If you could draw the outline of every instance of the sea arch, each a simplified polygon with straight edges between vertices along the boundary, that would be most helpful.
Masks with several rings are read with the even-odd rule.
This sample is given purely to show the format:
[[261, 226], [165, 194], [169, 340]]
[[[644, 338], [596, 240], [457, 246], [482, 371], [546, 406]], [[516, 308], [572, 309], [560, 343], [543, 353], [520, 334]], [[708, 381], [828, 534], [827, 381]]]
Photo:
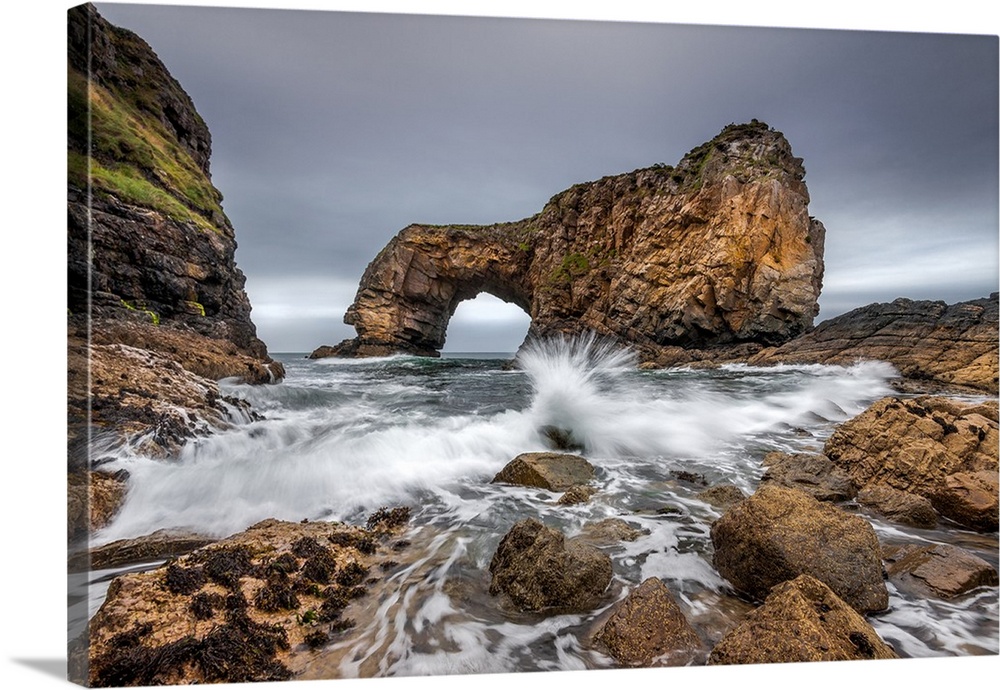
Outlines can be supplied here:
[[518, 241], [519, 224], [502, 224], [494, 226], [441, 226], [411, 225], [399, 232], [367, 267], [354, 301], [345, 314], [344, 322], [355, 327], [357, 337], [332, 348], [320, 348], [311, 356], [380, 356], [397, 353], [437, 357], [444, 345], [449, 322], [460, 303], [486, 293], [518, 306], [531, 316], [533, 292], [528, 275], [530, 258], [523, 241]]

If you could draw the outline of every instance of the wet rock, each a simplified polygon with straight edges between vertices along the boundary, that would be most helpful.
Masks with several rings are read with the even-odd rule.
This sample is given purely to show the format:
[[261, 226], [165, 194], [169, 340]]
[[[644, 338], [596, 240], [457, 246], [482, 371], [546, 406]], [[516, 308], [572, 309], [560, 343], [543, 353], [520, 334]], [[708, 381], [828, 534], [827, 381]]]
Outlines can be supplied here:
[[148, 535], [135, 538], [115, 541], [92, 549], [88, 552], [78, 554], [70, 560], [69, 567], [71, 573], [89, 569], [98, 570], [179, 557], [216, 541], [216, 539], [195, 533], [176, 530], [159, 530]]
[[649, 578], [629, 593], [627, 597], [613, 606], [609, 617], [594, 637], [594, 641], [605, 648], [610, 655], [623, 665], [644, 667], [655, 666], [688, 665], [704, 655], [703, 643], [688, 621], [663, 582], [657, 578]]
[[855, 497], [857, 490], [845, 471], [832, 463], [827, 457], [818, 454], [770, 452], [763, 459], [762, 463], [767, 469], [761, 480], [762, 483], [772, 483], [802, 491], [821, 501], [845, 501]]
[[888, 604], [888, 593], [883, 580], [878, 540], [870, 524], [862, 518], [815, 499], [799, 491], [765, 484], [753, 495], [728, 511], [711, 526], [711, 537], [715, 550], [713, 561], [716, 568], [738, 591], [757, 600], [763, 600], [774, 585], [807, 573], [822, 581], [848, 603], [862, 613], [884, 610]]
[[697, 494], [697, 498], [713, 506], [722, 510], [727, 510], [748, 497], [741, 489], [731, 484], [720, 484], [711, 487]]
[[720, 640], [709, 656], [708, 664], [742, 664], [856, 660], [897, 658], [896, 653], [857, 612], [822, 582], [806, 573], [790, 580], [779, 584], [772, 589], [762, 606], [750, 613], [745, 620]]
[[489, 566], [492, 577], [489, 591], [492, 596], [504, 595], [514, 608], [524, 611], [535, 611], [552, 608], [564, 610], [585, 611], [594, 607], [606, 590], [611, 581], [612, 571], [610, 558], [594, 547], [575, 540], [566, 540], [563, 534], [532, 519], [528, 519], [515, 524], [501, 540]]
[[813, 330], [777, 348], [769, 348], [750, 358], [751, 364], [806, 363], [851, 364], [859, 360], [877, 360], [891, 362], [903, 376], [923, 384], [932, 383], [963, 386], [996, 394], [998, 390], [998, 293], [993, 293], [989, 297], [948, 305], [940, 301], [918, 301], [903, 299], [865, 306], [821, 323]]
[[860, 415], [840, 425], [827, 441], [824, 452], [832, 461], [848, 473], [854, 483], [864, 489], [882, 485], [927, 498], [940, 515], [968, 528], [987, 532], [996, 530], [998, 523], [998, 450], [999, 446], [997, 401], [969, 404], [942, 397], [923, 396], [911, 399], [890, 397], [879, 400]]
[[857, 502], [892, 521], [917, 527], [930, 528], [937, 524], [938, 516], [930, 501], [924, 497], [899, 490], [887, 485], [876, 485], [859, 492], [856, 498]]
[[294, 523], [268, 519], [236, 535], [191, 552], [156, 570], [119, 576], [111, 584], [104, 602], [89, 625], [89, 684], [93, 686], [229, 683], [290, 679], [296, 656], [325, 634], [328, 641], [354, 624], [342, 615], [353, 600], [364, 597], [367, 589], [360, 583], [370, 567], [383, 560], [388, 553], [361, 548], [370, 538], [366, 530], [341, 524], [321, 522]]
[[583, 444], [576, 439], [571, 429], [565, 429], [550, 425], [542, 428], [540, 432], [549, 442], [551, 448], [560, 451], [580, 451], [584, 450]]
[[72, 540], [88, 533], [106, 526], [117, 512], [125, 498], [126, 488], [125, 477], [119, 474], [100, 471], [71, 472], [68, 476], [67, 500], [68, 534]]
[[1000, 490], [996, 469], [973, 472], [958, 472], [945, 477], [943, 485], [931, 495], [932, 504], [942, 514], [959, 524], [981, 532], [992, 532], [998, 529], [998, 496]]
[[921, 596], [933, 596], [947, 598], [955, 598], [983, 586], [995, 586], [999, 583], [997, 570], [984, 560], [961, 548], [946, 544], [929, 545], [908, 544], [900, 546], [890, 546], [883, 549], [886, 568], [891, 580], [901, 589], [909, 591]]
[[575, 505], [588, 502], [593, 495], [598, 492], [596, 488], [588, 486], [577, 485], [572, 487], [557, 500], [557, 504], [562, 505]]
[[616, 518], [608, 518], [595, 522], [589, 522], [585, 524], [577, 538], [595, 546], [612, 546], [624, 541], [634, 541], [648, 532], [634, 527], [622, 519]]
[[534, 452], [519, 455], [506, 465], [493, 479], [491, 483], [501, 483], [540, 488], [552, 491], [565, 491], [575, 486], [588, 484], [594, 477], [594, 467], [581, 456], [567, 454], [543, 452]]

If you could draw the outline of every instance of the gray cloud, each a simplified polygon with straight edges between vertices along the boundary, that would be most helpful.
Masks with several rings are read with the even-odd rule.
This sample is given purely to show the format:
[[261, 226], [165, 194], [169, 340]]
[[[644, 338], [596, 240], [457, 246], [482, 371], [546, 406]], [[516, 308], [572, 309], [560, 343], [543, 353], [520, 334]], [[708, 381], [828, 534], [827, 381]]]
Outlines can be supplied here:
[[[367, 263], [390, 237], [410, 222], [473, 223], [520, 219], [539, 210], [550, 196], [575, 183], [660, 162], [674, 163], [688, 150], [713, 136], [726, 124], [758, 118], [783, 131], [806, 166], [812, 211], [828, 228], [826, 285], [821, 300], [823, 319], [866, 302], [931, 296], [951, 301], [982, 296], [997, 289], [997, 38], [971, 36], [569, 21], [441, 17], [97, 3], [106, 18], [145, 37], [190, 94], [213, 132], [213, 180], [226, 196], [224, 205], [237, 230], [239, 254], [260, 335], [274, 350], [305, 350], [352, 335], [340, 318]], [[457, 319], [449, 330], [449, 343], [469, 341], [485, 324]], [[505, 348], [516, 348], [524, 331], [511, 321]], [[505, 341], [501, 327], [485, 341]]]

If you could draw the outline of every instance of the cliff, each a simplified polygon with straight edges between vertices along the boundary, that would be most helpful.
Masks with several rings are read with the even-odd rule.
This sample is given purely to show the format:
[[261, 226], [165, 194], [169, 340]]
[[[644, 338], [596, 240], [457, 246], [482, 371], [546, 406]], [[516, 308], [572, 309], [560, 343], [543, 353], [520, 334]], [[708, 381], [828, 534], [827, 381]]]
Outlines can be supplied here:
[[222, 197], [210, 179], [211, 136], [189, 97], [143, 39], [104, 20], [90, 4], [68, 10], [68, 386], [69, 468], [79, 476], [71, 477], [70, 531], [80, 532], [88, 518], [86, 472], [103, 449], [128, 444], [145, 453], [164, 456], [172, 453], [189, 437], [253, 416], [243, 402], [221, 398], [215, 381], [225, 377], [239, 377], [250, 383], [277, 381], [284, 375], [281, 365], [271, 359], [250, 318], [251, 306], [244, 289], [245, 277], [235, 264], [236, 234], [221, 207]]
[[717, 137], [687, 153], [676, 167], [659, 165], [574, 186], [552, 198], [538, 214], [520, 221], [486, 226], [410, 226], [399, 232], [368, 266], [344, 320], [355, 327], [358, 336], [335, 347], [320, 347], [312, 356], [369, 356], [398, 352], [435, 356], [444, 344], [448, 321], [460, 302], [485, 291], [523, 308], [531, 317], [529, 336], [592, 331], [653, 352], [662, 346], [709, 347], [747, 343], [780, 344], [806, 331], [813, 323], [823, 275], [824, 227], [808, 215], [809, 194], [803, 180], [805, 171], [782, 134], [755, 120], [748, 124], [727, 126]]

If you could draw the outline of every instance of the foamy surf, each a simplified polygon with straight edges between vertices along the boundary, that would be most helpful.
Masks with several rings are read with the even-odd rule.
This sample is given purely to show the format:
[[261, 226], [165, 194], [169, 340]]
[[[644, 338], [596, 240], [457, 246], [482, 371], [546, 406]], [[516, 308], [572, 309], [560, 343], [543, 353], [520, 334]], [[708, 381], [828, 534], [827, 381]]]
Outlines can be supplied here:
[[[534, 616], [512, 621], [484, 590], [485, 572], [499, 540], [516, 521], [532, 516], [575, 536], [593, 521], [621, 517], [644, 534], [612, 549], [614, 598], [650, 576], [665, 580], [701, 630], [723, 631], [746, 611], [734, 606], [712, 564], [709, 528], [719, 511], [697, 498], [700, 487], [728, 481], [750, 494], [759, 482], [762, 458], [768, 451], [817, 452], [835, 427], [891, 391], [892, 367], [875, 361], [847, 366], [724, 367], [714, 370], [638, 371], [633, 354], [592, 338], [539, 341], [521, 352], [513, 369], [502, 360], [395, 358], [353, 361], [346, 366], [285, 357], [287, 377], [280, 385], [250, 387], [224, 381], [223, 393], [246, 398], [265, 418], [189, 443], [175, 459], [165, 461], [124, 454], [111, 466], [131, 472], [127, 501], [113, 523], [96, 535], [99, 542], [141, 535], [166, 527], [180, 527], [223, 537], [265, 518], [361, 521], [380, 506], [407, 505], [412, 509], [412, 561], [379, 584], [378, 609], [315, 661], [305, 677], [432, 674], [606, 667], [611, 662], [583, 643], [590, 616]], [[913, 654], [996, 653], [997, 606], [989, 597], [932, 611], [941, 622], [923, 620], [925, 605], [894, 592], [891, 612], [878, 620], [879, 633]], [[562, 429], [596, 468], [596, 495], [586, 504], [560, 507], [553, 492], [489, 483], [494, 475], [518, 453], [550, 449], [552, 428]], [[901, 527], [874, 525], [898, 538]], [[934, 540], [936, 533], [923, 530], [917, 538]]]

